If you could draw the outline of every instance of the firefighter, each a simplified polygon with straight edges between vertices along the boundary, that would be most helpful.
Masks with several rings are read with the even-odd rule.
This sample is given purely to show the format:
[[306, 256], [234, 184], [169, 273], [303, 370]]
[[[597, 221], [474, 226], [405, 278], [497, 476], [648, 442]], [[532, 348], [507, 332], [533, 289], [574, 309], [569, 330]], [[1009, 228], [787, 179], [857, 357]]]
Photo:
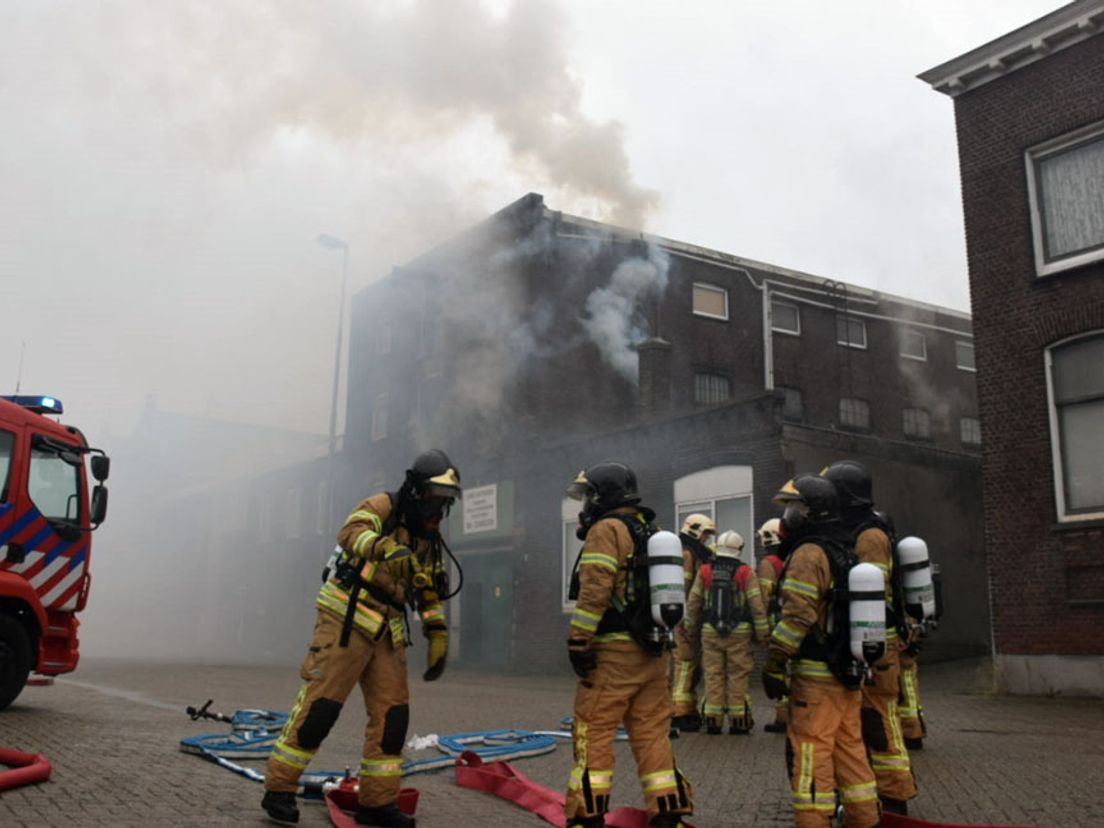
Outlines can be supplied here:
[[780, 584], [781, 604], [779, 621], [773, 630], [763, 671], [763, 686], [769, 699], [779, 699], [787, 693], [786, 670], [791, 665], [792, 684], [788, 689], [791, 702], [788, 730], [787, 758], [791, 771], [792, 800], [797, 828], [828, 828], [835, 811], [838, 788], [848, 828], [872, 828], [880, 823], [875, 779], [867, 759], [861, 731], [861, 694], [858, 689], [862, 674], [850, 659], [847, 624], [840, 617], [847, 612], [836, 589], [846, 590], [847, 569], [856, 562], [848, 531], [840, 524], [837, 492], [834, 483], [816, 474], [802, 474], [785, 484], [773, 500], [785, 509], [781, 521], [784, 544], [793, 544]]
[[876, 777], [879, 798], [884, 812], [907, 814], [907, 801], [916, 797], [917, 790], [898, 717], [900, 629], [907, 633], [907, 626], [902, 615], [903, 596], [893, 588], [899, 574], [895, 569], [894, 539], [890, 525], [874, 509], [871, 477], [864, 465], [851, 459], [832, 463], [821, 474], [836, 485], [841, 499], [841, 522], [854, 536], [855, 554], [863, 562], [874, 564], [885, 574], [887, 600], [885, 656], [872, 666], [873, 682], [862, 684], [862, 730], [872, 769]]
[[405, 650], [409, 645], [406, 606], [417, 609], [428, 644], [428, 663], [423, 680], [434, 681], [444, 672], [449, 640], [442, 600], [448, 596], [439, 525], [461, 493], [460, 474], [443, 451], [433, 450], [418, 455], [397, 494], [377, 493], [358, 504], [337, 535], [341, 553], [332, 569], [328, 567], [316, 601], [317, 615], [312, 641], [301, 669], [303, 685], [288, 720], [267, 761], [262, 806], [274, 822], [293, 823], [299, 821], [295, 795], [300, 777], [335, 723], [349, 693], [359, 683], [368, 714], [359, 779], [357, 822], [362, 825], [404, 828], [416, 823], [397, 807], [404, 744], [409, 716]]
[[[782, 548], [782, 541], [780, 533], [780, 522], [778, 518], [771, 518], [762, 524], [757, 532], [762, 552], [757, 572], [764, 604], [767, 608], [768, 623], [772, 630], [777, 621], [777, 613], [772, 609], [778, 580], [785, 564], [779, 552]], [[775, 703], [775, 714], [774, 721], [765, 725], [764, 730], [771, 732], [785, 732], [789, 705], [788, 697], [784, 697]]]
[[639, 565], [646, 565], [646, 541], [653, 529], [654, 512], [640, 505], [635, 474], [627, 465], [607, 461], [581, 471], [566, 493], [583, 503], [578, 533], [583, 540], [570, 594], [577, 602], [571, 619], [567, 644], [570, 662], [579, 679], [575, 700], [573, 732], [574, 763], [568, 785], [565, 807], [567, 828], [592, 828], [603, 825], [613, 779], [614, 758], [613, 743], [618, 726], [623, 723], [629, 737], [652, 826], [682, 827], [681, 817], [692, 812], [691, 786], [676, 767], [669, 735], [671, 697], [668, 688], [669, 656], [665, 645], [650, 635], [654, 632], [648, 591], [638, 578]]
[[[672, 692], [674, 707], [672, 725], [681, 731], [696, 732], [702, 727], [696, 691], [701, 675], [701, 641], [690, 634], [684, 624], [678, 631]], [[695, 513], [687, 516], [679, 533], [683, 546], [684, 587], [688, 595], [701, 564], [711, 561], [712, 555], [709, 545], [716, 532], [715, 522], [705, 514]]]
[[690, 592], [684, 624], [694, 637], [700, 636], [705, 687], [705, 717], [707, 734], [721, 734], [726, 714], [729, 718], [731, 734], [748, 735], [754, 726], [748, 691], [748, 680], [754, 665], [753, 639], [763, 642], [768, 632], [767, 617], [757, 578], [751, 566], [739, 561], [745, 542], [736, 531], [725, 531], [717, 539], [714, 562], [701, 565]]

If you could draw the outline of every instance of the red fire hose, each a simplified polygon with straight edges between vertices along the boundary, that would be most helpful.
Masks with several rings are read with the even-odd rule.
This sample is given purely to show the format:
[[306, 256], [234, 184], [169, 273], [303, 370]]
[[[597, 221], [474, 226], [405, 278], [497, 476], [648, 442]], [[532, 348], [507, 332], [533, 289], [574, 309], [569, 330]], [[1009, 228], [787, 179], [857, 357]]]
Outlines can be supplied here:
[[52, 767], [48, 759], [42, 754], [31, 754], [0, 747], [0, 765], [8, 766], [10, 770], [0, 771], [0, 791], [8, 790], [27, 785], [45, 782], [50, 778]]

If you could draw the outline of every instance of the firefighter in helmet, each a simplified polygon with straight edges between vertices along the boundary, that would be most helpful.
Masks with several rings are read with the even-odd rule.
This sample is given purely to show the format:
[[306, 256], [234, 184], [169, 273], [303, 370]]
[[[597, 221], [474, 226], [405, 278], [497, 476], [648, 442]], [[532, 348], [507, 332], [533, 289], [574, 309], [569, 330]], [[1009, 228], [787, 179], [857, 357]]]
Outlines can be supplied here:
[[707, 734], [721, 734], [726, 716], [730, 717], [730, 734], [750, 734], [754, 725], [748, 692], [748, 681], [754, 665], [753, 639], [763, 642], [768, 632], [767, 617], [757, 578], [752, 567], [739, 560], [745, 543], [736, 531], [725, 531], [717, 539], [714, 562], [701, 565], [690, 591], [684, 625], [701, 640], [703, 670], [705, 679], [705, 717]]
[[348, 695], [359, 683], [368, 714], [359, 779], [357, 824], [401, 828], [416, 824], [396, 806], [402, 771], [402, 752], [409, 718], [406, 656], [408, 642], [407, 606], [418, 611], [428, 643], [428, 663], [423, 680], [435, 681], [444, 671], [449, 640], [443, 602], [449, 596], [440, 523], [461, 493], [459, 472], [442, 450], [432, 450], [418, 455], [398, 492], [373, 494], [356, 506], [337, 535], [340, 551], [335, 567], [327, 568], [316, 602], [317, 616], [312, 640], [300, 672], [304, 682], [288, 720], [267, 761], [262, 806], [274, 822], [297, 823], [296, 793], [300, 777], [335, 723]]
[[917, 791], [908, 755], [898, 723], [899, 650], [902, 639], [898, 630], [908, 631], [902, 613], [903, 596], [894, 587], [900, 573], [895, 570], [894, 538], [890, 526], [874, 509], [871, 477], [865, 466], [853, 459], [834, 462], [820, 473], [835, 484], [841, 498], [841, 522], [853, 535], [856, 555], [862, 562], [874, 564], [885, 573], [887, 598], [885, 655], [872, 666], [873, 683], [862, 685], [862, 729], [883, 810], [890, 813], [907, 814], [907, 801], [916, 797]]
[[[757, 572], [764, 604], [767, 608], [768, 624], [772, 630], [777, 621], [777, 614], [773, 607], [777, 584], [783, 570], [784, 562], [781, 553], [783, 546], [780, 532], [781, 526], [779, 518], [770, 518], [757, 531], [761, 552]], [[774, 721], [765, 725], [764, 730], [771, 732], [785, 732], [788, 715], [789, 700], [786, 696], [775, 703], [775, 712]]]
[[[835, 812], [838, 788], [848, 828], [872, 828], [880, 823], [875, 779], [868, 762], [861, 732], [861, 694], [857, 688], [863, 673], [853, 671], [847, 644], [848, 625], [840, 621], [841, 602], [831, 600], [837, 584], [846, 589], [847, 570], [855, 561], [849, 533], [840, 523], [837, 489], [832, 482], [815, 474], [801, 474], [785, 484], [773, 500], [785, 509], [781, 521], [783, 541], [793, 545], [780, 584], [781, 614], [771, 636], [762, 678], [767, 697], [778, 700], [789, 692], [791, 703], [786, 756], [791, 769], [791, 788], [796, 828], [828, 828]], [[787, 689], [787, 666], [793, 682]]]
[[565, 807], [567, 828], [593, 828], [604, 825], [613, 778], [614, 758], [613, 743], [618, 726], [623, 723], [630, 740], [652, 826], [682, 827], [681, 817], [692, 812], [691, 786], [676, 767], [669, 735], [671, 699], [668, 689], [669, 656], [665, 647], [650, 638], [650, 599], [636, 581], [637, 566], [645, 562], [647, 539], [653, 531], [654, 511], [641, 505], [635, 473], [623, 463], [603, 462], [581, 471], [567, 490], [568, 497], [582, 501], [578, 533], [583, 541], [569, 593], [576, 603], [570, 622], [567, 645], [570, 662], [579, 679], [574, 706], [573, 742], [574, 762], [568, 785]]
[[[678, 632], [672, 688], [674, 706], [672, 724], [681, 731], [697, 732], [701, 726], [696, 690], [701, 677], [701, 640], [690, 633], [684, 622]], [[716, 534], [715, 522], [705, 514], [695, 513], [687, 516], [679, 533], [683, 548], [684, 587], [688, 595], [700, 567], [713, 558], [709, 545]]]

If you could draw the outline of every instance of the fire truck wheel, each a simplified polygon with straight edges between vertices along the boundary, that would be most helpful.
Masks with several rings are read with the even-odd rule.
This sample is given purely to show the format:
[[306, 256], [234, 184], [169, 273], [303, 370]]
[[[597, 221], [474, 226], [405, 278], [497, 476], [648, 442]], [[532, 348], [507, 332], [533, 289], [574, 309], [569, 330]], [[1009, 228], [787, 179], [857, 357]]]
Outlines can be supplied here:
[[31, 642], [23, 625], [13, 616], [0, 614], [0, 711], [9, 706], [21, 692], [29, 676], [31, 664]]

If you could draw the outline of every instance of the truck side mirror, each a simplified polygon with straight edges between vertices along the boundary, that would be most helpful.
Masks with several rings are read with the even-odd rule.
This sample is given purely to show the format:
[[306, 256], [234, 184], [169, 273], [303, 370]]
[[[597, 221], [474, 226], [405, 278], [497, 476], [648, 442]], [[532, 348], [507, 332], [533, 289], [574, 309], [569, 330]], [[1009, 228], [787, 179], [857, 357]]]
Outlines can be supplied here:
[[105, 520], [108, 503], [108, 491], [106, 487], [102, 485], [98, 485], [93, 489], [91, 503], [91, 523], [95, 526], [99, 526]]
[[108, 479], [110, 470], [110, 458], [105, 455], [93, 455], [90, 459], [90, 467], [91, 473], [94, 479], [102, 483]]

